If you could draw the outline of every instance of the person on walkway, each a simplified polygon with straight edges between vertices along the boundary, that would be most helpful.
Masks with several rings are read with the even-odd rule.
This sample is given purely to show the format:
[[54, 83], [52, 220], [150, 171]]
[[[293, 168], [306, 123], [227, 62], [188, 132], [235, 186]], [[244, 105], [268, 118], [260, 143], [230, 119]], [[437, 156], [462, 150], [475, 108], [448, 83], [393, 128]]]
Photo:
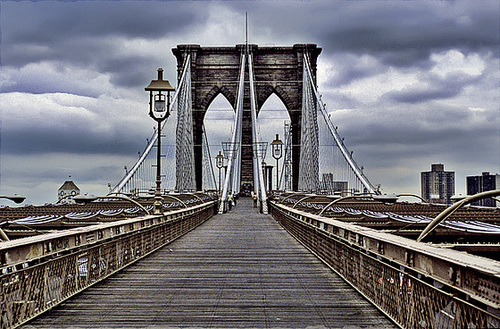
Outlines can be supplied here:
[[256, 193], [252, 192], [252, 196], [254, 207], [255, 209], [257, 206], [257, 204], [258, 198]]
[[229, 211], [231, 210], [234, 202], [234, 199], [232, 194], [229, 194], [228, 199], [228, 203]]

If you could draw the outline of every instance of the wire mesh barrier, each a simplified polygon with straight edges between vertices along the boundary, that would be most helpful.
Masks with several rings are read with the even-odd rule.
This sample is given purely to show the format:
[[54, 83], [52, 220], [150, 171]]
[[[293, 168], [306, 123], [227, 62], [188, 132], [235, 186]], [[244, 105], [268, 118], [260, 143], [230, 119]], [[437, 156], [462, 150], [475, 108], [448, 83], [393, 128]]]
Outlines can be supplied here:
[[[318, 157], [320, 160], [319, 168], [314, 169], [317, 177], [321, 171], [321, 182], [314, 191], [320, 190], [329, 191], [342, 191], [349, 189], [354, 192], [365, 191], [371, 193], [375, 193], [375, 189], [363, 172], [363, 167], [359, 167], [353, 157], [353, 152], [348, 150], [344, 142], [338, 131], [338, 127], [334, 126], [318, 91], [312, 75], [311, 63], [307, 54], [304, 54], [304, 94], [308, 104], [308, 107], [313, 108], [322, 116], [324, 120], [319, 120], [321, 124], [315, 123], [312, 135], [315, 135], [316, 144], [315, 152], [312, 157], [316, 159], [315, 167], [318, 167]], [[318, 142], [318, 134], [321, 139], [321, 146]]]
[[308, 213], [270, 201], [270, 212], [275, 219], [298, 240], [313, 252], [332, 269], [341, 276], [396, 323], [404, 328], [500, 328], [500, 264], [491, 260], [452, 250], [445, 250], [407, 239]]
[[28, 238], [15, 240], [2, 243], [0, 247], [0, 307], [1, 311], [0, 328], [12, 328], [20, 325], [55, 306], [63, 301], [167, 244], [201, 224], [212, 216], [216, 209], [216, 201], [211, 201], [156, 216], [148, 216], [70, 230]]

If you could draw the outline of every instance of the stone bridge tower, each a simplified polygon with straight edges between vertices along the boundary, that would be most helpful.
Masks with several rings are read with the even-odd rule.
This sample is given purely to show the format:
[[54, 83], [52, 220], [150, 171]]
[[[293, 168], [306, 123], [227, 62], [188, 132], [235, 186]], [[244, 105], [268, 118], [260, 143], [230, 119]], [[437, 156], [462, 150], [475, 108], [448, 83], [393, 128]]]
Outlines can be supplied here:
[[[292, 158], [293, 190], [297, 190], [298, 184], [299, 162], [301, 149], [300, 141], [303, 83], [303, 56], [306, 51], [310, 59], [313, 76], [316, 80], [316, 63], [321, 50], [316, 44], [297, 44], [291, 47], [261, 47], [252, 44], [247, 46], [254, 60], [254, 78], [258, 111], [273, 92], [284, 104], [290, 117], [292, 132]], [[194, 148], [196, 180], [196, 190], [202, 190], [202, 125], [207, 110], [214, 99], [221, 93], [234, 108], [237, 101], [238, 81], [241, 59], [247, 45], [243, 44], [232, 47], [203, 47], [194, 44], [178, 45], [172, 50], [177, 59], [178, 77], [182, 74], [183, 62], [189, 53], [191, 57], [191, 72]], [[241, 184], [248, 183], [253, 184], [253, 171], [252, 134], [248, 75], [246, 75], [243, 120]]]

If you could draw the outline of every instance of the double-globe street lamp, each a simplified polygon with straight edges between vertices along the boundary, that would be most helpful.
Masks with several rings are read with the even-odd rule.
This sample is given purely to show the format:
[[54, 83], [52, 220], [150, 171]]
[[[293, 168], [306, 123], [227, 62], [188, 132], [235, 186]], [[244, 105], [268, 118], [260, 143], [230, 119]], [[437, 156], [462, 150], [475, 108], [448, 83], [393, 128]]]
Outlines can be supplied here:
[[279, 138], [279, 134], [276, 134], [276, 139], [271, 142], [272, 151], [272, 155], [273, 157], [276, 161], [276, 190], [279, 190], [279, 182], [278, 163], [282, 156], [283, 144], [283, 143]]
[[218, 192], [220, 195], [221, 189], [221, 169], [224, 165], [224, 157], [221, 152], [220, 150], [219, 153], [215, 158], [216, 160], [216, 167], [218, 168], [219, 174], [218, 172], [219, 177], [218, 188]]
[[154, 208], [153, 214], [162, 214], [161, 178], [161, 128], [162, 122], [168, 118], [170, 114], [170, 92], [175, 90], [171, 85], [168, 80], [163, 80], [163, 69], [158, 67], [158, 80], [152, 80], [150, 84], [145, 89], [145, 91], [149, 91], [150, 96], [149, 103], [149, 114], [157, 123], [157, 160], [156, 167], [157, 171], [156, 176], [156, 184]]

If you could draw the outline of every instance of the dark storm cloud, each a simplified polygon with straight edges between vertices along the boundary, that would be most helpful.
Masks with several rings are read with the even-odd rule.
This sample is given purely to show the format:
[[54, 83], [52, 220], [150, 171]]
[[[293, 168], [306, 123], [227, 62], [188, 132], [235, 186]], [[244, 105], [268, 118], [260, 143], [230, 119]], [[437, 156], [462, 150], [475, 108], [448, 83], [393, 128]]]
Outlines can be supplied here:
[[450, 98], [457, 95], [460, 91], [459, 89], [451, 87], [446, 86], [441, 89], [433, 89], [431, 90], [427, 89], [417, 90], [419, 89], [410, 90], [406, 90], [403, 92], [399, 92], [389, 93], [387, 96], [396, 101], [404, 103], [409, 103], [413, 104], [418, 103], [422, 103], [430, 100], [441, 99], [445, 99]]
[[[355, 138], [345, 138], [354, 151], [355, 158], [360, 160], [360, 163], [369, 164], [367, 168], [390, 168], [398, 163], [406, 163], [408, 169], [420, 166], [424, 167], [428, 165], [428, 161], [446, 162], [450, 165], [458, 165], [468, 167], [464, 174], [472, 175], [490, 168], [496, 171], [494, 164], [499, 162], [498, 153], [494, 151], [499, 139], [491, 136], [498, 136], [498, 133], [489, 128], [480, 137], [472, 131], [466, 132], [459, 129], [445, 129], [445, 131], [433, 131], [425, 134], [421, 130], [415, 134], [411, 131], [395, 131], [386, 138], [374, 143], [355, 143]], [[492, 167], [484, 167], [488, 163], [492, 164]], [[414, 175], [418, 175], [418, 171], [414, 171]], [[387, 135], [387, 131], [383, 132]]]
[[[22, 67], [31, 63], [40, 63], [46, 61], [55, 62], [60, 65], [69, 64], [84, 68], [92, 68], [112, 74], [112, 80], [116, 85], [129, 87], [144, 83], [147, 73], [141, 68], [152, 62], [151, 58], [158, 54], [127, 52], [126, 41], [135, 38], [139, 40], [156, 40], [181, 33], [193, 23], [201, 24], [206, 18], [205, 11], [193, 10], [190, 2], [111, 2], [99, 1], [91, 2], [83, 1], [70, 3], [52, 2], [2, 4], [4, 13], [11, 6], [15, 6], [15, 10], [10, 10], [8, 15], [3, 15], [2, 65]], [[26, 91], [20, 86], [12, 86], [8, 91]], [[158, 43], [158, 48], [166, 46]]]
[[414, 88], [406, 88], [400, 91], [396, 91], [390, 92], [384, 95], [384, 97], [387, 97], [398, 102], [405, 103], [416, 104], [438, 99], [446, 99], [451, 98], [458, 95], [464, 89], [464, 84], [456, 81], [449, 81], [445, 83], [437, 83], [425, 88], [418, 87]]
[[331, 69], [334, 73], [322, 87], [324, 88], [345, 86], [354, 81], [375, 75], [385, 73], [390, 67], [383, 65], [372, 56], [362, 55], [358, 55], [347, 53], [339, 53], [337, 52], [333, 54], [327, 54], [321, 55], [320, 63], [334, 63], [332, 69]]
[[[70, 3], [46, 1], [36, 3], [24, 2], [12, 4], [16, 8], [3, 18], [3, 25], [16, 27], [9, 35], [18, 42], [33, 45], [62, 44], [68, 40], [105, 39], [112, 36], [120, 36], [132, 38], [156, 39], [166, 35], [180, 33], [193, 23], [202, 20], [205, 15], [204, 11], [194, 10], [192, 4], [188, 2], [162, 2], [120, 1], [83, 1]], [[9, 9], [7, 4], [3, 3], [3, 7]]]
[[[248, 9], [251, 30], [257, 35], [267, 31], [279, 41], [280, 33], [294, 36], [297, 42], [316, 42], [324, 49], [323, 55], [342, 53], [369, 54], [381, 58], [385, 64], [401, 67], [406, 66], [425, 66], [430, 54], [453, 48], [467, 52], [471, 51], [492, 50], [498, 57], [499, 23], [498, 16], [499, 4], [495, 1], [483, 1], [478, 3], [471, 1], [346, 1], [304, 2], [296, 1], [283, 6], [281, 2], [264, 2], [254, 8], [241, 8], [245, 6], [237, 2], [229, 4], [237, 8]], [[281, 14], [276, 15], [277, 7]]]
[[[487, 49], [495, 50], [498, 46], [499, 31], [498, 12], [498, 3], [492, 2], [482, 2], [481, 6], [467, 2], [413, 2], [387, 1], [382, 4], [375, 2], [357, 2], [358, 11], [353, 9], [356, 5], [350, 6], [346, 9], [351, 15], [345, 15], [338, 24], [333, 19], [329, 29], [327, 24], [318, 30], [324, 43], [323, 47], [333, 51], [339, 51], [376, 55], [383, 59], [384, 63], [397, 66], [420, 65], [426, 61], [431, 53], [453, 48], [462, 50], [466, 52]], [[344, 13], [341, 9], [337, 17]]]
[[99, 65], [99, 69], [105, 72], [113, 72], [109, 81], [114, 85], [129, 88], [136, 88], [139, 86], [143, 86], [145, 82], [149, 81], [154, 74], [154, 69], [147, 71], [143, 69], [146, 67], [155, 67], [152, 59], [145, 56], [113, 56], [110, 58], [102, 61]]
[[[479, 113], [464, 107], [448, 106], [435, 103], [429, 103], [423, 109], [419, 104], [409, 105], [405, 107], [397, 107], [386, 110], [375, 109], [371, 111], [350, 110], [341, 117], [332, 112], [331, 116], [333, 121], [341, 121], [345, 123], [339, 127], [341, 134], [345, 135], [351, 146], [355, 147], [364, 146], [378, 150], [383, 149], [384, 144], [395, 144], [406, 145], [410, 150], [420, 145], [425, 148], [442, 147], [442, 143], [458, 141], [464, 144], [464, 140], [475, 141], [481, 138], [488, 139], [494, 139], [499, 133], [497, 124], [500, 119], [497, 112]], [[344, 119], [349, 116], [357, 118], [349, 121]]]
[[[394, 127], [386, 128], [374, 125], [366, 126], [358, 130], [359, 134], [353, 135], [349, 134], [347, 140], [350, 146], [355, 149], [361, 147], [381, 151], [385, 149], [384, 145], [401, 145], [410, 155], [412, 151], [416, 154], [433, 153], [442, 149], [442, 143], [446, 143], [454, 151], [458, 148], [469, 149], [472, 143], [478, 144], [474, 148], [491, 148], [491, 143], [485, 143], [489, 138], [492, 143], [491, 136], [495, 136], [497, 132], [494, 127], [485, 127], [484, 135], [478, 137], [474, 129], [464, 131], [461, 127], [446, 126], [441, 129], [422, 129], [422, 126], [417, 126], [408, 124]], [[399, 155], [404, 157], [404, 152]]]
[[[87, 181], [101, 181], [105, 182], [111, 178], [120, 178], [119, 174], [123, 174], [123, 166], [119, 164], [116, 166], [99, 166], [99, 165], [86, 168], [79, 168], [78, 172], [76, 172], [70, 168], [67, 169], [68, 174], [72, 174], [72, 178], [78, 182]], [[48, 180], [60, 181], [65, 176], [61, 174], [61, 167], [48, 167], [38, 166], [38, 178], [35, 178], [37, 183], [42, 183]], [[82, 191], [83, 193], [87, 193], [89, 191]], [[50, 199], [47, 201], [56, 201]], [[29, 188], [28, 184], [25, 188]], [[56, 198], [55, 193], [54, 194], [54, 198]]]
[[[330, 82], [335, 86], [344, 85], [368, 76], [382, 73], [391, 67], [406, 70], [428, 70], [433, 64], [431, 60], [432, 54], [455, 49], [465, 54], [481, 52], [486, 53], [491, 52], [497, 59], [500, 34], [500, 30], [498, 14], [500, 5], [495, 1], [484, 1], [479, 4], [469, 1], [350, 1], [288, 2], [284, 7], [282, 2], [262, 2], [253, 8], [244, 2], [229, 2], [228, 6], [241, 11], [248, 10], [251, 36], [259, 42], [263, 36], [277, 40], [275, 44], [298, 43], [316, 43], [324, 49], [320, 57], [324, 63], [336, 59], [335, 75]], [[370, 56], [378, 60], [374, 65], [363, 65], [360, 61], [361, 56]], [[438, 91], [435, 96], [454, 94], [452, 89]], [[433, 97], [422, 91], [422, 97]], [[278, 10], [281, 15], [275, 15]]]
[[[143, 88], [155, 76], [157, 67], [164, 67], [171, 83], [175, 84], [176, 61], [170, 49], [181, 43], [192, 43], [204, 46], [231, 45], [245, 42], [245, 11], [249, 20], [249, 42], [265, 46], [315, 43], [323, 49], [318, 67], [319, 90], [349, 148], [368, 174], [375, 173], [374, 182], [396, 186], [416, 173], [415, 183], [418, 190], [418, 170], [428, 170], [430, 161], [450, 161], [447, 167], [469, 166], [472, 173], [498, 169], [498, 112], [500, 75], [498, 65], [500, 34], [498, 1], [122, 1], [27, 1], [23, 2], [1, 2], [1, 33], [0, 110], [2, 114], [2, 182], [8, 181], [9, 171], [14, 172], [11, 185], [33, 189], [34, 184], [49, 181], [43, 191], [55, 191], [69, 173], [98, 187], [105, 180], [118, 180], [123, 173], [123, 165], [132, 165], [150, 133], [153, 123], [147, 115], [147, 99]], [[231, 120], [223, 130], [220, 120], [211, 123], [214, 128], [208, 134], [218, 146], [231, 129]], [[33, 156], [43, 160], [43, 170], [26, 165]], [[267, 127], [282, 130], [282, 123], [266, 122]], [[173, 119], [166, 131], [175, 131]], [[20, 114], [23, 120], [13, 120]]]
[[104, 134], [96, 134], [92, 133], [87, 130], [81, 130], [76, 127], [72, 129], [61, 129], [57, 131], [51, 131], [35, 129], [31, 129], [28, 134], [24, 130], [19, 130], [14, 132], [6, 131], [5, 134], [9, 136], [9, 140], [2, 140], [2, 152], [16, 155], [25, 154], [29, 154], [35, 156], [46, 153], [71, 153], [76, 151], [80, 154], [101, 154], [104, 156], [107, 154], [118, 154], [129, 155], [134, 154], [142, 148], [142, 144], [137, 135], [129, 134], [125, 132], [114, 134], [111, 136], [104, 136]]

